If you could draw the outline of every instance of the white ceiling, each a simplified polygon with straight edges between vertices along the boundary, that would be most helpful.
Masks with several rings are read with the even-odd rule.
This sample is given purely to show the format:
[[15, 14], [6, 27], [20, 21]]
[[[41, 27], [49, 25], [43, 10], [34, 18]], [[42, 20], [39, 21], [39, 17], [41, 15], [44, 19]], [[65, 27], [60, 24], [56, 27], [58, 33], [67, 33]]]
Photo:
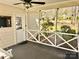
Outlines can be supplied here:
[[[13, 5], [15, 3], [22, 2], [19, 0], [0, 0], [0, 3], [4, 3], [9, 5]], [[47, 3], [45, 4], [51, 3], [64, 1], [69, 1], [67, 0], [31, 0], [34, 1], [42, 1]], [[24, 5], [18, 5], [15, 7], [22, 7]], [[39, 6], [35, 4], [34, 6], [33, 4], [33, 8], [35, 6]]]

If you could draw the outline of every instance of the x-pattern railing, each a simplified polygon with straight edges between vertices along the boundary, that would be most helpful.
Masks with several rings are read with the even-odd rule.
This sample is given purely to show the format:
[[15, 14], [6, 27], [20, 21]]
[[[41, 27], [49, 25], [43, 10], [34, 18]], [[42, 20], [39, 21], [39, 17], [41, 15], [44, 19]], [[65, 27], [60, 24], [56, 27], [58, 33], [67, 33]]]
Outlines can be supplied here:
[[[78, 49], [77, 49], [78, 47], [77, 48], [73, 46], [72, 44], [69, 43], [71, 42], [78, 39], [79, 36], [77, 34], [61, 33], [60, 32], [46, 32], [46, 33], [52, 33], [52, 35], [46, 36], [46, 35], [44, 35], [43, 31], [36, 31], [36, 30], [34, 30], [32, 31], [32, 30], [30, 31], [31, 30], [27, 31], [28, 34], [30, 34], [28, 35], [28, 39], [29, 41], [32, 41], [37, 43], [41, 43], [41, 44], [49, 45], [50, 46], [56, 47], [61, 49], [64, 49], [64, 50], [69, 50], [69, 51], [79, 52]], [[61, 36], [62, 34], [64, 34], [64, 35], [69, 35], [70, 36], [73, 35], [74, 37], [68, 40], [66, 40]], [[58, 36], [61, 39], [61, 41], [63, 41], [63, 42], [61, 42], [61, 43], [57, 44], [57, 41], [58, 39], [56, 37]], [[54, 43], [49, 39], [50, 37], [56, 36], [54, 37]], [[61, 47], [62, 45], [67, 44], [70, 48]], [[49, 43], [45, 43], [45, 41], [48, 41]], [[43, 37], [42, 39], [40, 38], [41, 36]], [[38, 38], [35, 37], [38, 35]], [[33, 34], [32, 32], [34, 32]], [[72, 48], [71, 50], [70, 48]], [[32, 39], [34, 39], [32, 40]], [[61, 34], [61, 35], [60, 34]], [[50, 44], [49, 44], [50, 43]]]

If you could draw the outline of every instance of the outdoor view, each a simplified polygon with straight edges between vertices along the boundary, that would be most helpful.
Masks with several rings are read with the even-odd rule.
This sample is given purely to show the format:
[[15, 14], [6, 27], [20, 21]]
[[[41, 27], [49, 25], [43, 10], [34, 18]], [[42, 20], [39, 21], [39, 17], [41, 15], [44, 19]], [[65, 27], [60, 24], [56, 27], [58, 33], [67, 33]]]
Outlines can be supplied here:
[[[78, 22], [77, 22], [79, 18], [78, 13], [78, 7], [67, 7], [65, 8], [59, 8], [57, 9], [59, 10], [55, 9], [50, 10], [42, 11], [42, 18], [40, 22], [41, 24], [41, 30], [48, 31], [52, 31], [50, 30], [55, 31], [57, 31], [55, 30], [62, 32], [63, 31], [67, 33], [70, 33], [68, 32], [69, 27], [71, 29], [73, 33], [71, 34], [79, 33], [77, 31], [78, 27], [77, 29]], [[67, 27], [68, 29], [62, 29], [64, 28], [62, 27]], [[68, 31], [64, 31], [66, 30]], [[76, 8], [77, 8], [77, 9], [76, 10]], [[57, 27], [57, 28], [56, 29], [56, 27]]]
[[[42, 43], [50, 46], [54, 46], [59, 48], [71, 51], [76, 51], [77, 53], [78, 49], [78, 45], [77, 47], [78, 43], [77, 40], [78, 38], [79, 30], [78, 26], [79, 28], [79, 7], [77, 6], [75, 6], [71, 7], [59, 8], [55, 9], [43, 10], [42, 9], [39, 16], [40, 16], [40, 19], [38, 19], [39, 17], [33, 18], [36, 20], [32, 22], [30, 21], [31, 24], [36, 24], [32, 26], [36, 26], [37, 24], [37, 28], [32, 27], [34, 28], [34, 30], [32, 29], [33, 30], [30, 29], [28, 33], [30, 33], [28, 35], [30, 40], [35, 41], [39, 43]], [[34, 17], [34, 14], [33, 15]]]
[[[42, 16], [41, 17], [40, 23], [41, 27], [40, 27], [43, 34], [49, 38], [47, 39], [51, 39], [49, 40], [54, 43], [54, 44], [60, 46], [61, 47], [70, 48], [68, 49], [74, 49], [74, 48], [77, 49], [77, 38], [75, 38], [78, 33], [79, 33], [78, 31], [79, 27], [78, 29], [79, 23], [78, 25], [79, 21], [79, 7], [78, 6], [74, 6], [72, 7], [60, 8], [48, 10], [43, 10], [41, 13]], [[69, 44], [59, 44], [62, 43], [65, 41], [70, 41], [68, 40], [73, 40], [67, 43]], [[45, 38], [41, 38], [41, 39], [44, 43], [48, 43], [49, 42], [44, 42], [47, 40], [42, 40]], [[73, 47], [73, 48], [71, 46], [69, 46], [70, 43]], [[53, 35], [56, 33], [58, 35]], [[62, 40], [63, 39], [65, 40]]]

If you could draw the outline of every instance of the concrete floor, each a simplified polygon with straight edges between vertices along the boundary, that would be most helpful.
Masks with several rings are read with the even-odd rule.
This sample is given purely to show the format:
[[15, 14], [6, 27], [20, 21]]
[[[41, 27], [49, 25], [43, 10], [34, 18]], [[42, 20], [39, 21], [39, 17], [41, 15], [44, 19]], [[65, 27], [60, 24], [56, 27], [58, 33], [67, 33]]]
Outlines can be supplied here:
[[[57, 49], [57, 48], [49, 47], [49, 46], [41, 45], [41, 44], [33, 43], [33, 42], [27, 42], [27, 43], [20, 44], [15, 46], [16, 46], [10, 47], [11, 49], [13, 49], [13, 55], [15, 56], [12, 59], [78, 59], [78, 57], [76, 57], [75, 53], [73, 55], [71, 55], [71, 58], [70, 57], [68, 54], [72, 52], [66, 51], [65, 50]], [[66, 53], [68, 56], [66, 56]], [[69, 56], [69, 57], [68, 57]]]

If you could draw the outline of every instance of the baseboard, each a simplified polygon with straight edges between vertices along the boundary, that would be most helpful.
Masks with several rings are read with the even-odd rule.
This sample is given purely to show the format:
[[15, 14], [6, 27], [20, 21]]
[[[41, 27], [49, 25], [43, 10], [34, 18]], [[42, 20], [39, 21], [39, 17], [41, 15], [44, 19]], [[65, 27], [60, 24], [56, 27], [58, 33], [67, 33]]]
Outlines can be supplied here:
[[19, 45], [25, 44], [29, 41], [23, 41], [19, 43], [17, 43], [8, 47], [2, 49], [6, 50], [10, 49], [12, 47]]

